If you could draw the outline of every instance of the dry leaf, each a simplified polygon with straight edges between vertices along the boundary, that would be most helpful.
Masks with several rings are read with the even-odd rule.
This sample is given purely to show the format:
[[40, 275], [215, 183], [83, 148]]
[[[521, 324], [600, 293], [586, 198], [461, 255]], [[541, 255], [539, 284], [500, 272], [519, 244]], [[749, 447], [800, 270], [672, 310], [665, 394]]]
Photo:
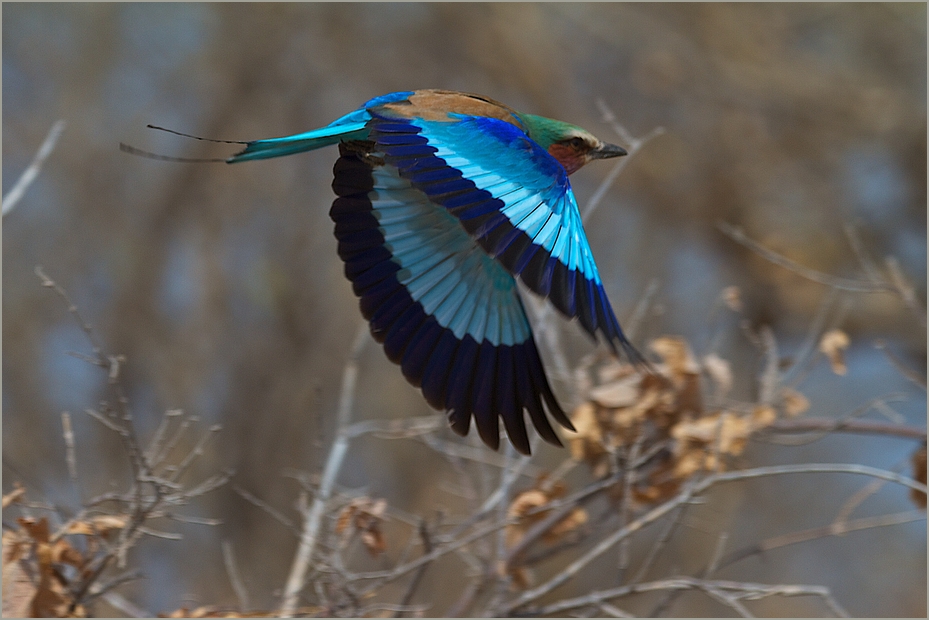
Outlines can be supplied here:
[[748, 428], [749, 432], [755, 431], [771, 425], [777, 418], [776, 412], [773, 407], [763, 405], [759, 405], [753, 410], [749, 426]]
[[30, 614], [32, 602], [37, 590], [24, 557], [29, 551], [30, 544], [27, 538], [20, 531], [4, 530], [2, 537], [2, 553], [3, 557], [2, 574], [2, 614], [3, 618], [18, 617], [26, 617]]
[[740, 288], [734, 285], [725, 288], [722, 292], [722, 297], [724, 302], [729, 309], [735, 312], [742, 312], [743, 306]]
[[35, 542], [42, 543], [48, 543], [50, 534], [47, 519], [43, 518], [38, 520], [32, 517], [21, 517], [16, 520], [22, 528]]
[[652, 341], [651, 347], [661, 358], [671, 372], [672, 378], [677, 379], [683, 375], [699, 373], [699, 367], [694, 359], [687, 342], [681, 337], [663, 336]]
[[630, 376], [638, 376], [639, 374], [630, 364], [618, 361], [613, 358], [611, 358], [598, 367], [596, 372], [598, 384], [604, 384]]
[[733, 377], [730, 363], [714, 353], [705, 356], [703, 359], [703, 367], [714, 383], [716, 387], [715, 396], [719, 399], [725, 397], [731, 390], [733, 383]]
[[807, 411], [810, 406], [809, 400], [800, 392], [788, 387], [784, 387], [781, 391], [781, 396], [783, 404], [784, 412], [788, 417], [794, 417]]
[[676, 406], [675, 409], [676, 417], [675, 421], [680, 418], [682, 414], [691, 413], [689, 414], [701, 415], [703, 411], [703, 401], [700, 388], [700, 378], [697, 372], [689, 372], [681, 374], [676, 385], [677, 391], [675, 402]]
[[[705, 448], [701, 446], [690, 446], [688, 449], [679, 455], [675, 463], [673, 472], [676, 477], [680, 479], [686, 479], [695, 473], [705, 469], [707, 460]], [[655, 494], [657, 497], [657, 489]]]
[[639, 396], [641, 379], [639, 376], [631, 375], [596, 387], [590, 390], [589, 395], [590, 400], [604, 407], [613, 408], [630, 406], [634, 404]]
[[569, 437], [569, 447], [573, 458], [578, 461], [585, 461], [592, 466], [607, 452], [603, 445], [603, 438], [600, 425], [597, 419], [595, 406], [590, 402], [580, 404], [571, 414], [570, 419], [577, 432]]
[[61, 533], [67, 535], [71, 534], [92, 535], [104, 535], [113, 530], [120, 530], [124, 528], [128, 522], [128, 517], [124, 516], [110, 515], [100, 515], [85, 520], [69, 523]]
[[532, 489], [521, 493], [514, 499], [509, 508], [507, 513], [509, 518], [521, 518], [526, 516], [528, 512], [535, 508], [542, 506], [549, 502], [547, 494], [540, 490], [536, 489]]
[[632, 497], [635, 501], [645, 504], [652, 504], [667, 500], [679, 492], [682, 479], [674, 472], [675, 463], [669, 458], [662, 461], [648, 473], [646, 480], [635, 484], [632, 489]]
[[[336, 534], [344, 534], [345, 541], [352, 533], [359, 533], [363, 544], [372, 555], [376, 556], [386, 550], [386, 542], [380, 530], [380, 523], [386, 510], [386, 500], [382, 498], [375, 501], [364, 496], [353, 500], [344, 508], [337, 519], [335, 530]], [[348, 530], [350, 525], [352, 529]]]
[[546, 534], [543, 538], [548, 542], [555, 542], [560, 538], [576, 530], [588, 521], [587, 512], [581, 508], [577, 508], [553, 526]]
[[[518, 519], [517, 523], [512, 523], [506, 527], [506, 543], [508, 547], [514, 547], [534, 524], [546, 518], [552, 509], [534, 511], [564, 494], [566, 490], [563, 484], [558, 484], [547, 490], [536, 488], [525, 491], [516, 496], [508, 509], [507, 514], [510, 519]], [[580, 508], [576, 508], [546, 531], [542, 538], [547, 543], [555, 542], [567, 534], [575, 530], [587, 521], [586, 512]]]
[[833, 372], [838, 375], [846, 375], [847, 369], [844, 359], [844, 352], [850, 344], [850, 340], [848, 336], [844, 331], [837, 329], [833, 329], [823, 335], [819, 344], [819, 348], [829, 359]]
[[[681, 422], [671, 429], [671, 436], [677, 440], [675, 451], [678, 456], [675, 472], [679, 477], [686, 477], [702, 469], [714, 470], [719, 466], [715, 452], [718, 450], [719, 454], [737, 456], [744, 450], [748, 437], [757, 424], [768, 418], [767, 408], [759, 407], [750, 419], [728, 412], [723, 412], [694, 420]], [[759, 419], [755, 420], [756, 414]]]
[[503, 577], [509, 576], [511, 580], [510, 585], [510, 589], [516, 591], [528, 589], [532, 585], [531, 574], [526, 568], [501, 561], [498, 563], [497, 574]]
[[381, 531], [376, 525], [372, 525], [362, 533], [361, 538], [362, 542], [371, 555], [376, 556], [385, 551], [387, 548], [386, 542]]
[[357, 509], [353, 505], [349, 504], [340, 513], [337, 519], [334, 531], [337, 534], [341, 534], [348, 528]]

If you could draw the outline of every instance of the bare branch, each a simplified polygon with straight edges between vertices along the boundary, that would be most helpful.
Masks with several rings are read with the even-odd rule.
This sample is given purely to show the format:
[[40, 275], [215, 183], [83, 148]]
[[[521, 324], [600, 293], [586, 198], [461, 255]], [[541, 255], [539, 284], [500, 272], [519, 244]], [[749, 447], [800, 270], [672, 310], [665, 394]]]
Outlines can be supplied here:
[[285, 587], [280, 613], [281, 617], [292, 617], [297, 607], [298, 597], [306, 582], [306, 576], [317, 542], [325, 508], [331, 496], [336, 478], [348, 449], [349, 437], [345, 434], [350, 421], [358, 372], [357, 361], [363, 347], [368, 340], [368, 327], [364, 323], [358, 331], [343, 373], [342, 387], [337, 416], [337, 433], [324, 469], [319, 489], [312, 504], [304, 514], [304, 526], [300, 541]]
[[221, 544], [225, 568], [239, 604], [239, 610], [243, 613], [247, 612], [249, 608], [249, 600], [248, 593], [241, 579], [234, 556], [232, 545], [231, 541], [225, 540]]
[[784, 433], [804, 433], [815, 432], [824, 435], [836, 432], [876, 435], [881, 435], [926, 441], [927, 431], [923, 428], [866, 420], [839, 420], [819, 418], [802, 418], [800, 419], [785, 419], [777, 420], [760, 432], [765, 433], [771, 432]]
[[746, 616], [752, 616], [741, 604], [740, 600], [758, 600], [774, 596], [814, 596], [822, 598], [832, 610], [842, 617], [849, 616], [834, 600], [828, 588], [810, 585], [767, 584], [718, 580], [708, 580], [689, 577], [678, 577], [669, 579], [640, 583], [594, 592], [575, 598], [565, 599], [543, 607], [526, 609], [526, 614], [536, 616], [551, 615], [586, 606], [595, 605], [605, 601], [644, 592], [663, 591], [698, 590], [705, 592]]
[[604, 101], [598, 99], [597, 104], [605, 121], [610, 124], [616, 133], [627, 146], [627, 156], [618, 159], [582, 211], [581, 216], [582, 221], [586, 222], [599, 205], [606, 193], [632, 158], [648, 141], [664, 133], [664, 128], [658, 126], [641, 138], [635, 138], [617, 120], [614, 114]]
[[854, 519], [849, 521], [834, 522], [824, 526], [791, 533], [766, 539], [752, 546], [732, 552], [725, 557], [718, 565], [722, 568], [752, 556], [790, 545], [830, 536], [841, 536], [851, 532], [880, 527], [885, 527], [903, 524], [926, 519], [926, 514], [918, 510], [906, 512]]
[[509, 613], [542, 596], [567, 582], [591, 562], [625, 538], [660, 518], [675, 508], [690, 502], [698, 495], [718, 483], [776, 475], [807, 473], [846, 473], [862, 475], [888, 480], [926, 493], [926, 486], [896, 473], [862, 465], [850, 464], [803, 464], [763, 467], [738, 471], [713, 473], [700, 481], [689, 482], [676, 497], [654, 508], [632, 522], [608, 536], [550, 580], [536, 588], [526, 591], [502, 608], [502, 613]]
[[70, 478], [73, 484], [77, 485], [78, 481], [76, 459], [76, 454], [74, 436], [71, 420], [70, 412], [62, 412], [61, 416], [62, 420], [63, 434], [63, 438], [65, 442], [66, 450], [66, 461]]
[[[401, 598], [399, 605], [404, 609], [408, 608], [411, 600], [421, 582], [423, 576], [429, 565], [424, 562], [414, 574], [412, 579], [405, 593]], [[432, 543], [426, 522], [422, 520], [419, 525], [419, 533], [423, 548], [424, 555], [432, 551]], [[394, 615], [395, 619], [401, 617], [401, 612], [399, 608]]]
[[886, 343], [882, 340], [875, 341], [875, 347], [882, 351], [897, 371], [905, 378], [925, 391], [927, 387], [925, 374], [921, 374], [913, 369], [909, 368], [894, 354], [887, 348]]
[[207, 432], [203, 434], [194, 447], [176, 468], [170, 468], [171, 475], [168, 480], [177, 481], [185, 472], [197, 457], [202, 456], [204, 447], [208, 440], [217, 434], [223, 428], [219, 425], [214, 425], [209, 428]]
[[903, 274], [898, 261], [895, 257], [889, 256], [884, 260], [890, 275], [890, 282], [907, 307], [920, 322], [924, 330], [927, 325], [927, 317], [926, 310], [917, 298], [916, 293], [914, 288]]
[[52, 152], [66, 124], [64, 120], [58, 120], [52, 126], [29, 166], [19, 177], [14, 185], [2, 199], [2, 218], [11, 212], [37, 177], [45, 161]]
[[769, 261], [791, 271], [808, 280], [842, 290], [858, 292], [896, 292], [895, 286], [883, 281], [876, 282], [850, 279], [831, 276], [806, 267], [765, 247], [748, 237], [741, 228], [722, 222], [717, 222], [717, 228], [735, 241], [747, 247]]
[[292, 521], [280, 512], [264, 501], [250, 493], [238, 485], [233, 484], [231, 488], [247, 501], [264, 511], [277, 521], [292, 531], [295, 535], [300, 536], [300, 531]]

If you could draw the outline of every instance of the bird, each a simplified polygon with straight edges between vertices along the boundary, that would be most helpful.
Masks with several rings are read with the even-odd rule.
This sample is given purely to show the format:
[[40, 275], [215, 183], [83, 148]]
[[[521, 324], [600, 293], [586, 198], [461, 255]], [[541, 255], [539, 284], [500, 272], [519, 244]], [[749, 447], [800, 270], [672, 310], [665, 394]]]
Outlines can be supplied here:
[[339, 148], [332, 185], [336, 197], [330, 209], [339, 255], [373, 337], [434, 409], [446, 411], [451, 430], [467, 436], [472, 419], [482, 442], [496, 451], [500, 444], [500, 420], [513, 447], [524, 456], [531, 453], [525, 414], [540, 437], [552, 445], [563, 446], [548, 417], [570, 431], [575, 430], [550, 387], [516, 281], [547, 300], [567, 319], [576, 319], [595, 342], [599, 336], [618, 358], [621, 350], [639, 369], [649, 365], [624, 334], [607, 298], [568, 177], [589, 162], [627, 155], [625, 148], [604, 142], [577, 125], [518, 111], [485, 96], [446, 90], [428, 89], [391, 93], [374, 98], [322, 128], [287, 136], [244, 142], [245, 148], [224, 161], [231, 164], [289, 155], [333, 145]]

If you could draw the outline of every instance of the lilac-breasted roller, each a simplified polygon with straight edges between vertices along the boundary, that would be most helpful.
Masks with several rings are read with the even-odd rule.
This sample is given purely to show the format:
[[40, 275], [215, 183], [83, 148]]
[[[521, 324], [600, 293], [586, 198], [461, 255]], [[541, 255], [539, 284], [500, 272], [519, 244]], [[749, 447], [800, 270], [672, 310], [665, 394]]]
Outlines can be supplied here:
[[591, 337], [601, 336], [616, 354], [620, 348], [637, 364], [644, 361], [624, 335], [604, 290], [567, 176], [592, 160], [626, 155], [621, 147], [604, 143], [578, 126], [517, 111], [483, 96], [440, 90], [420, 90], [379, 96], [325, 127], [290, 136], [248, 142], [246, 148], [226, 161], [233, 163], [282, 156], [338, 143], [340, 156], [335, 165], [333, 187], [336, 197], [331, 209], [339, 253], [372, 334], [411, 384], [420, 388], [430, 406], [446, 411], [453, 431], [467, 435], [472, 416], [481, 439], [492, 448], [498, 448], [500, 417], [513, 446], [524, 455], [530, 453], [524, 411], [544, 440], [561, 445], [544, 411], [564, 427], [574, 430], [549, 385], [516, 284], [517, 277], [533, 292], [546, 298], [567, 318], [576, 318]]

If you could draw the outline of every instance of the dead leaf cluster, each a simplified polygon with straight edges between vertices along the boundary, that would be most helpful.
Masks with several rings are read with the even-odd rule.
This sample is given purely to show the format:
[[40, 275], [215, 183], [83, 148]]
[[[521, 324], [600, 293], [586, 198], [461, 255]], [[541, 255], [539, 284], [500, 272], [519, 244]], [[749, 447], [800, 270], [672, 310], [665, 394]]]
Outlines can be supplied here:
[[[522, 542], [527, 534], [534, 526], [550, 517], [553, 507], [549, 504], [565, 495], [567, 488], [564, 483], [559, 481], [551, 485], [543, 476], [537, 480], [534, 487], [518, 494], [510, 504], [507, 513], [510, 522], [506, 528], [506, 547], [511, 550]], [[562, 541], [570, 534], [578, 531], [588, 520], [587, 512], [577, 505], [563, 517], [539, 534], [539, 538], [545, 543], [550, 545]], [[512, 580], [513, 588], [524, 589], [530, 585], [530, 577], [527, 571], [516, 562], [510, 562], [503, 570]]]
[[[120, 515], [89, 515], [65, 523], [58, 531], [52, 532], [47, 518], [21, 517], [16, 520], [18, 527], [5, 529], [2, 536], [3, 617], [87, 617], [87, 611], [83, 605], [76, 603], [75, 591], [93, 575], [97, 555], [110, 541], [111, 535], [127, 526], [128, 518]], [[18, 485], [14, 490], [3, 496], [3, 508], [25, 500], [25, 489]]]
[[[526, 533], [532, 526], [546, 518], [551, 513], [551, 508], [539, 509], [555, 500], [564, 496], [566, 489], [564, 483], [546, 484], [544, 479], [540, 479], [534, 488], [519, 493], [509, 506], [507, 515], [512, 522], [506, 527], [506, 545], [511, 548], [520, 542]], [[558, 541], [587, 522], [587, 512], [578, 507], [545, 531], [541, 536], [543, 541], [550, 544]]]
[[774, 423], [779, 414], [791, 417], [801, 414], [809, 408], [809, 402], [803, 394], [791, 388], [780, 387], [776, 403], [734, 407], [718, 406], [707, 408], [705, 395], [713, 395], [709, 402], [723, 404], [733, 385], [733, 374], [730, 362], [712, 353], [698, 361], [685, 339], [665, 335], [652, 342], [651, 347], [661, 358], [661, 363], [655, 365], [655, 374], [641, 376], [626, 364], [611, 362], [600, 368], [587, 394], [587, 400], [574, 410], [571, 417], [577, 431], [569, 440], [572, 457], [589, 465], [596, 476], [604, 476], [611, 470], [611, 456], [621, 451], [627, 456], [634, 446], [639, 455], [655, 450], [657, 454], [632, 490], [633, 497], [639, 502], [652, 503], [664, 500], [678, 491], [681, 482], [698, 472], [724, 469], [729, 458], [742, 455], [750, 435]]
[[386, 542], [380, 527], [387, 505], [386, 500], [382, 498], [376, 500], [366, 497], [361, 497], [353, 500], [341, 511], [337, 519], [334, 532], [343, 537], [343, 544], [347, 544], [354, 535], [359, 535], [364, 546], [372, 556], [376, 556], [385, 551], [387, 547]]

